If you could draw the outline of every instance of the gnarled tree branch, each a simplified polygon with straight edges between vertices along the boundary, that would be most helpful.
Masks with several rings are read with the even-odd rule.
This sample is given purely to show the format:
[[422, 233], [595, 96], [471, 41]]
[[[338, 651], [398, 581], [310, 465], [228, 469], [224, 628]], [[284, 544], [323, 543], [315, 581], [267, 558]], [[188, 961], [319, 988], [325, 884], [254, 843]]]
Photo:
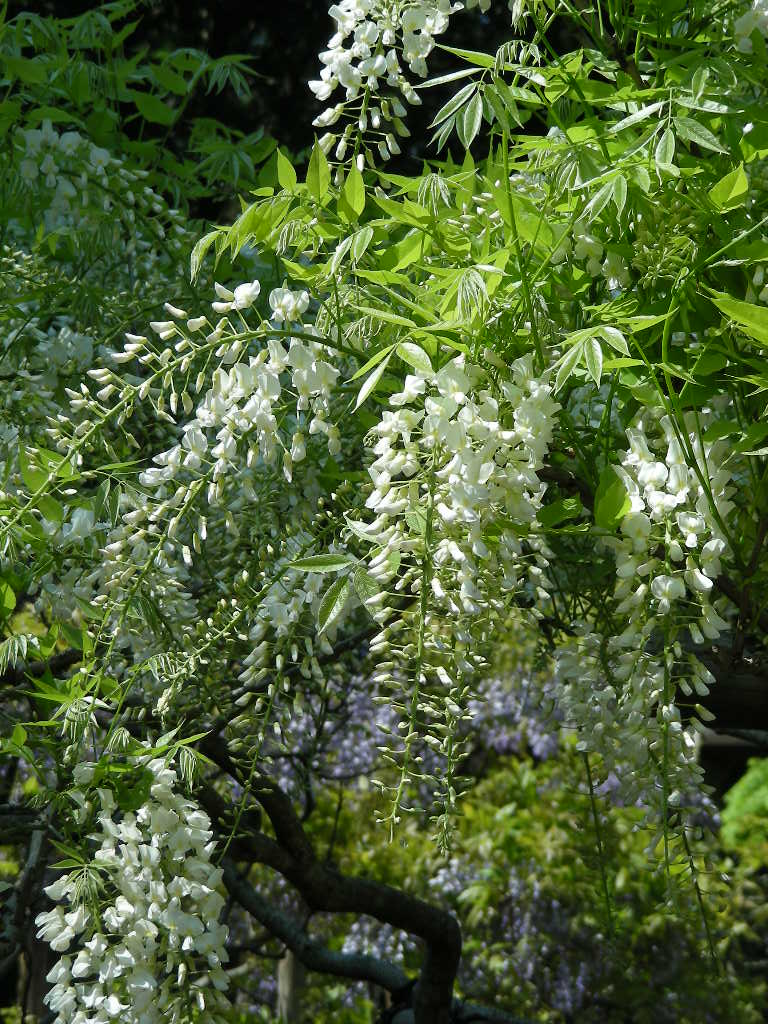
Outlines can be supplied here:
[[[422, 939], [425, 945], [424, 957], [413, 999], [416, 1024], [450, 1024], [453, 987], [460, 960], [462, 939], [460, 927], [453, 915], [389, 885], [360, 877], [343, 875], [318, 859], [289, 797], [270, 779], [256, 774], [250, 781], [251, 792], [269, 817], [277, 840], [276, 844], [261, 833], [236, 837], [241, 849], [253, 839], [252, 858], [275, 868], [296, 888], [311, 911], [366, 914]], [[221, 742], [209, 736], [200, 743], [203, 752], [226, 771], [236, 770]]]
[[344, 978], [369, 982], [392, 992], [396, 992], [408, 986], [408, 978], [399, 968], [382, 959], [362, 954], [348, 954], [332, 951], [307, 935], [301, 924], [259, 894], [251, 884], [239, 874], [232, 862], [225, 859], [223, 864], [225, 884], [232, 897], [275, 937], [285, 944], [309, 970]]

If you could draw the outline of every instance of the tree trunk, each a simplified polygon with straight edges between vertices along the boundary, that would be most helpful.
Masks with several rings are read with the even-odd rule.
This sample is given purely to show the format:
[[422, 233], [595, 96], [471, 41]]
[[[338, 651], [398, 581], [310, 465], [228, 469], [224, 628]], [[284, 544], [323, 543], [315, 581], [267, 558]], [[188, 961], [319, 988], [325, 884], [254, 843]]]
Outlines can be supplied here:
[[289, 949], [278, 963], [278, 1017], [282, 1024], [299, 1024], [301, 1017], [301, 998], [305, 985], [306, 972], [303, 965]]
[[31, 955], [20, 957], [20, 966], [18, 988], [18, 1007], [24, 1011], [26, 1020], [43, 1021], [49, 1014], [48, 1008], [42, 1000], [51, 987], [50, 983], [46, 980], [46, 976], [57, 960], [57, 956], [46, 943], [36, 938], [34, 934], [30, 936], [28, 945]]

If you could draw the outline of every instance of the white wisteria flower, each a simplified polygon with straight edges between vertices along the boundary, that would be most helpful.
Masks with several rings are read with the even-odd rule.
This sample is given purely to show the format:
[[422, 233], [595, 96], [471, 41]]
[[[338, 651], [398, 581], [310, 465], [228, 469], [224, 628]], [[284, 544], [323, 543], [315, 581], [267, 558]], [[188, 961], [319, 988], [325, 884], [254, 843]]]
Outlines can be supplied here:
[[178, 794], [178, 773], [165, 760], [156, 758], [143, 765], [150, 784], [148, 798], [136, 812], [120, 812], [110, 790], [99, 789], [98, 831], [89, 838], [95, 847], [89, 871], [96, 880], [95, 897], [89, 900], [90, 910], [82, 903], [82, 872], [74, 871], [45, 888], [50, 899], [66, 901], [72, 909], [59, 905], [37, 917], [38, 933], [55, 951], [66, 953], [46, 976], [52, 985], [45, 1002], [56, 1015], [55, 1024], [82, 1024], [84, 1020], [105, 1021], [118, 1018], [130, 1024], [156, 1024], [205, 1010], [211, 1023], [222, 1020], [229, 1003], [224, 995], [228, 982], [222, 966], [228, 959], [225, 947], [228, 929], [218, 922], [225, 900], [222, 890], [222, 871], [210, 862], [214, 848], [208, 816], [191, 800]]

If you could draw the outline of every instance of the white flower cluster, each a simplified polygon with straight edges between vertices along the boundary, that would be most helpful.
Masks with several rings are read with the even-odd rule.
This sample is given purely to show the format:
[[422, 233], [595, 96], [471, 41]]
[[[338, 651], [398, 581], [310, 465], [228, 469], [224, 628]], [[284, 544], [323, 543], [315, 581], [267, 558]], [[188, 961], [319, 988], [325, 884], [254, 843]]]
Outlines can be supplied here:
[[768, 274], [766, 274], [766, 267], [762, 265], [758, 265], [754, 271], [751, 279], [751, 283], [747, 290], [746, 301], [751, 302], [760, 302], [768, 305]]
[[[702, 783], [702, 773], [696, 762], [696, 733], [711, 716], [699, 703], [686, 726], [677, 703], [678, 690], [687, 698], [705, 696], [714, 678], [692, 653], [685, 651], [678, 638], [686, 630], [695, 645], [718, 639], [727, 624], [722, 602], [712, 602], [713, 582], [721, 572], [721, 560], [729, 551], [719, 525], [732, 510], [732, 474], [727, 465], [728, 450], [725, 441], [701, 442], [699, 433], [715, 418], [711, 410], [703, 410], [697, 424], [692, 415], [680, 437], [668, 416], [649, 414], [626, 431], [630, 446], [617, 470], [632, 504], [620, 524], [620, 537], [607, 537], [603, 543], [615, 553], [617, 577], [614, 612], [621, 624], [606, 638], [582, 624], [576, 637], [556, 653], [559, 702], [567, 723], [578, 727], [580, 749], [600, 753], [606, 771], [617, 774], [625, 803], [643, 803], [651, 820], [664, 821], [670, 807], [684, 809]], [[689, 466], [691, 447], [699, 472]]]
[[[384, 529], [392, 516], [423, 516], [427, 473], [434, 474], [435, 538], [433, 592], [451, 613], [478, 613], [483, 605], [482, 568], [483, 563], [511, 589], [517, 587], [520, 543], [513, 530], [505, 529], [492, 553], [485, 536], [487, 525], [502, 515], [521, 525], [533, 523], [544, 489], [537, 476], [552, 435], [557, 403], [552, 399], [550, 386], [533, 376], [531, 355], [519, 359], [512, 365], [512, 379], [501, 378], [495, 389], [486, 371], [458, 355], [435, 373], [418, 372], [406, 375], [403, 390], [389, 398], [394, 411], [385, 411], [374, 432], [379, 437], [373, 450], [377, 457], [368, 471], [375, 486], [365, 505], [377, 513], [379, 526]], [[394, 529], [371, 567], [375, 573], [400, 546], [408, 550], [407, 532]]]
[[694, 642], [717, 639], [727, 625], [711, 602], [713, 583], [721, 571], [721, 558], [726, 552], [726, 540], [717, 521], [725, 522], [732, 508], [731, 473], [726, 464], [727, 442], [702, 443], [695, 422], [687, 424], [683, 441], [690, 445], [700, 473], [691, 467], [669, 416], [659, 418], [658, 431], [648, 431], [643, 420], [627, 431], [630, 447], [623, 457], [619, 471], [631, 499], [631, 509], [621, 522], [621, 538], [609, 538], [607, 542], [615, 551], [618, 581], [615, 592], [619, 613], [627, 615], [630, 622], [622, 637], [627, 646], [635, 645], [644, 626], [642, 611], [646, 609], [659, 616], [667, 616], [678, 602]]
[[111, 790], [98, 789], [102, 809], [98, 815], [99, 831], [90, 838], [99, 845], [88, 868], [98, 884], [85, 899], [82, 871], [73, 871], [46, 888], [47, 895], [62, 903], [37, 917], [38, 933], [55, 951], [63, 954], [46, 978], [53, 984], [45, 1000], [55, 1016], [55, 1024], [105, 1024], [116, 1019], [131, 1024], [153, 1024], [168, 1021], [178, 1024], [203, 1011], [208, 1021], [220, 1021], [229, 1004], [224, 993], [228, 983], [221, 965], [227, 961], [225, 926], [218, 923], [225, 900], [222, 890], [222, 871], [210, 863], [214, 845], [208, 817], [194, 802], [177, 794], [177, 772], [160, 758], [146, 766], [153, 777], [149, 798], [136, 813], [118, 814]]
[[[178, 491], [163, 496], [154, 506], [147, 503], [145, 495], [127, 488], [121, 495], [118, 522], [97, 521], [91, 508], [64, 506], [62, 523], [42, 519], [43, 528], [62, 554], [56, 569], [41, 578], [35, 602], [35, 613], [61, 621], [70, 621], [77, 626], [83, 625], [82, 607], [108, 608], [108, 620], [105, 626], [114, 640], [115, 653], [109, 671], [119, 679], [130, 664], [163, 652], [165, 642], [147, 621], [140, 628], [136, 621], [126, 621], [120, 599], [132, 581], [141, 575], [142, 589], [163, 621], [173, 621], [188, 627], [199, 619], [198, 607], [189, 592], [190, 572], [176, 543], [171, 539], [160, 540], [164, 525], [173, 516], [183, 497]], [[152, 690], [152, 680], [146, 679], [143, 684], [146, 690]]]
[[[313, 121], [316, 126], [326, 128], [336, 123], [345, 112], [346, 106], [358, 100], [363, 92], [380, 99], [359, 104], [358, 127], [364, 133], [370, 127], [379, 138], [378, 149], [383, 160], [400, 151], [395, 135], [405, 136], [409, 134], [401, 119], [407, 113], [398, 96], [415, 105], [421, 103], [420, 97], [404, 73], [404, 63], [413, 75], [423, 78], [427, 75], [427, 59], [435, 46], [435, 38], [446, 31], [451, 15], [465, 8], [469, 10], [479, 8], [482, 14], [490, 10], [491, 0], [466, 0], [462, 3], [451, 0], [342, 0], [329, 8], [329, 14], [336, 24], [336, 30], [328, 43], [328, 48], [319, 54], [322, 67], [320, 78], [309, 83], [310, 89], [320, 101], [327, 101], [339, 86], [345, 90], [345, 100], [327, 108]], [[521, 0], [507, 0], [514, 25], [519, 25], [525, 15], [525, 3]], [[337, 150], [337, 159], [343, 159], [352, 130], [351, 124], [343, 134]], [[336, 138], [328, 133], [321, 142], [327, 152]], [[392, 95], [384, 96], [382, 82], [392, 90]], [[395, 131], [387, 129], [390, 122]]]
[[[334, 651], [325, 634], [313, 640], [310, 635], [323, 591], [328, 585], [321, 574], [304, 572], [288, 567], [291, 562], [311, 550], [312, 536], [306, 531], [297, 531], [287, 541], [284, 554], [275, 561], [272, 571], [277, 578], [261, 601], [248, 637], [253, 649], [244, 660], [245, 667], [238, 679], [244, 686], [253, 686], [275, 669], [279, 674], [286, 666], [295, 665], [303, 678], [323, 682], [323, 673], [316, 653], [330, 654]], [[342, 611], [330, 631], [332, 639], [344, 616]], [[241, 708], [250, 703], [251, 698], [245, 695], [240, 703]], [[350, 608], [354, 600], [351, 596], [349, 602]]]
[[[310, 302], [307, 292], [280, 288], [272, 290], [269, 297], [274, 327], [298, 335], [267, 338], [267, 346], [246, 362], [237, 360], [244, 344], [226, 315], [206, 338], [207, 344], [221, 342], [222, 363], [234, 363], [229, 370], [220, 365], [213, 375], [212, 385], [197, 408], [195, 417], [185, 424], [183, 441], [153, 458], [158, 467], [144, 471], [139, 480], [150, 488], [173, 480], [183, 468], [197, 472], [206, 461], [211, 471], [210, 502], [216, 500], [216, 482], [235, 467], [239, 438], [249, 436], [248, 465], [260, 457], [266, 465], [272, 463], [281, 448], [285, 476], [290, 482], [294, 465], [306, 457], [307, 435], [324, 434], [330, 455], [340, 452], [341, 441], [339, 429], [328, 421], [332, 391], [340, 371], [328, 361], [330, 353], [314, 325], [301, 322]], [[231, 290], [216, 284], [219, 301], [212, 303], [216, 313], [242, 312], [252, 305], [259, 293], [258, 282], [250, 282]], [[286, 388], [291, 387], [295, 413], [292, 437], [283, 440], [274, 407], [287, 401]], [[163, 341], [181, 333], [173, 320], [150, 324]], [[203, 330], [208, 321], [204, 316], [187, 320], [187, 328], [194, 333]], [[129, 336], [129, 345], [143, 345], [146, 339]], [[212, 444], [207, 432], [215, 430], [216, 444]]]
[[757, 31], [768, 39], [768, 0], [753, 0], [749, 9], [734, 21], [734, 33], [739, 51], [746, 53], [753, 53], [752, 32]]
[[587, 273], [594, 278], [603, 278], [610, 292], [616, 296], [630, 284], [631, 277], [625, 260], [617, 251], [606, 248], [604, 244], [593, 232], [589, 225], [578, 221], [574, 226], [571, 237], [565, 236], [551, 256], [552, 263], [557, 266], [570, 259], [583, 266]]
[[555, 675], [559, 709], [563, 712], [564, 725], [577, 728], [579, 750], [600, 754], [604, 774], [615, 774], [623, 803], [644, 806], [649, 822], [663, 822], [671, 809], [683, 808], [693, 800], [703, 781], [703, 772], [697, 761], [696, 733], [702, 728], [697, 718], [685, 724], [674, 698], [678, 687], [687, 696], [705, 697], [714, 678], [693, 655], [686, 655], [676, 642], [669, 651], [656, 655], [637, 647], [628, 651], [613, 637], [606, 639], [582, 623], [575, 638], [556, 650]]
[[[140, 253], [145, 260], [157, 240], [166, 240], [166, 247], [179, 246], [179, 238], [186, 230], [177, 211], [169, 211], [163, 199], [142, 181], [147, 172], [127, 168], [121, 160], [76, 131], [57, 132], [48, 119], [39, 128], [21, 129], [16, 133], [15, 155], [19, 157], [18, 170], [21, 180], [43, 206], [45, 226], [50, 231], [67, 227], [99, 226], [102, 231], [108, 227], [116, 234], [120, 222], [134, 229], [141, 218], [141, 228], [125, 243], [128, 254]], [[160, 214], [165, 214], [171, 225], [170, 237], [161, 221]], [[151, 234], [156, 237], [150, 241], [144, 236]]]
[[[4, 322], [4, 342], [3, 359], [6, 383], [0, 395], [0, 431], [39, 442], [41, 424], [61, 416], [60, 395], [62, 386], [76, 377], [81, 378], [84, 371], [92, 365], [94, 343], [91, 336], [73, 329], [71, 317], [57, 316], [50, 323], [50, 317], [37, 316], [34, 304], [23, 301], [21, 297], [6, 291], [5, 299], [12, 312]], [[17, 456], [18, 448], [10, 443], [0, 446], [0, 468], [5, 461], [18, 472]], [[5, 479], [12, 475], [10, 468]]]
[[[314, 124], [323, 128], [330, 127], [342, 117], [347, 105], [359, 100], [358, 126], [361, 133], [371, 128], [379, 138], [378, 149], [382, 160], [401, 152], [395, 135], [405, 136], [409, 133], [400, 119], [407, 113], [399, 97], [412, 104], [421, 104], [420, 98], [404, 73], [403, 62], [417, 76], [424, 77], [427, 72], [426, 59], [434, 47], [435, 37], [446, 31], [451, 13], [461, 9], [462, 4], [444, 0], [343, 0], [330, 8], [329, 13], [336, 23], [337, 30], [328, 42], [328, 49], [319, 55], [323, 66], [319, 79], [308, 83], [318, 100], [327, 101], [339, 86], [345, 90], [345, 100], [329, 107], [315, 119]], [[352, 130], [351, 123], [342, 135], [335, 155], [343, 160]], [[320, 141], [326, 150], [334, 144], [335, 136], [328, 134]], [[382, 85], [388, 86], [393, 93], [389, 96], [383, 95]], [[372, 96], [371, 102], [362, 101], [362, 93]]]

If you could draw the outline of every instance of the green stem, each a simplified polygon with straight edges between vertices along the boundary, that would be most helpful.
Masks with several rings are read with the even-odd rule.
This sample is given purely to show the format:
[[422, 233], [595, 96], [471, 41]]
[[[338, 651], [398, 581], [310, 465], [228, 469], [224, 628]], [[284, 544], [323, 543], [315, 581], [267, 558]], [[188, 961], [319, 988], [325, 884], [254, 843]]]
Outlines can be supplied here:
[[538, 332], [527, 266], [523, 259], [513, 201], [509, 169], [509, 134], [504, 130], [502, 137], [502, 154], [506, 192], [509, 209], [510, 227], [515, 255], [519, 265], [521, 280], [525, 303], [540, 366], [543, 370], [546, 364], [544, 349]]
[[612, 904], [608, 883], [605, 861], [604, 847], [600, 822], [588, 753], [584, 751], [583, 756], [587, 776], [593, 820], [594, 824], [600, 869], [601, 880], [606, 907], [609, 934], [612, 939], [615, 932]]

